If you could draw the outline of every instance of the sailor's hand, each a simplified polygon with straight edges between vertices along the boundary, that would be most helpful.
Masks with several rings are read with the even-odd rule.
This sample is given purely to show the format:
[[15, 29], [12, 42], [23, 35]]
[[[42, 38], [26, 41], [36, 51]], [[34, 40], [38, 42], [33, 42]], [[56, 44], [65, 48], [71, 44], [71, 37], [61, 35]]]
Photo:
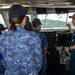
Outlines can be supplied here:
[[65, 51], [68, 52], [69, 52], [69, 47], [65, 47]]
[[71, 27], [71, 25], [69, 24], [65, 25], [68, 27], [69, 30]]

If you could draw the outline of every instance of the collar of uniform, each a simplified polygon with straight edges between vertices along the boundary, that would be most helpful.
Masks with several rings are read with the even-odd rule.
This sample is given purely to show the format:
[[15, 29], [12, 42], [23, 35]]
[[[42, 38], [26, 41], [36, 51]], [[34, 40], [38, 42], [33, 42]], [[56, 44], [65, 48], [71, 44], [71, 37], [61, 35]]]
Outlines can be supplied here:
[[38, 31], [39, 33], [39, 30], [38, 29], [34, 29], [34, 31]]
[[17, 30], [21, 30], [24, 29], [20, 26], [16, 26]]

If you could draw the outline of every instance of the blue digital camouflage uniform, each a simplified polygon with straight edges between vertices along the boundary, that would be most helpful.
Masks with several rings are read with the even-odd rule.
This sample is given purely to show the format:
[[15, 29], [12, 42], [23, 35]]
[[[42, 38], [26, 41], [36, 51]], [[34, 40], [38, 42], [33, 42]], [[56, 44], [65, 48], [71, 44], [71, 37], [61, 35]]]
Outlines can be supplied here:
[[35, 31], [39, 36], [41, 40], [41, 44], [43, 56], [43, 58], [42, 63], [43, 61], [42, 66], [42, 70], [41, 75], [46, 75], [47, 63], [46, 52], [45, 54], [44, 48], [47, 48], [48, 44], [47, 38], [46, 38], [45, 34], [41, 32], [36, 29], [34, 29], [34, 33]]
[[[71, 60], [70, 58], [71, 62], [71, 75], [75, 75], [75, 49], [73, 50], [71, 50]], [[71, 45], [71, 46], [75, 45], [75, 31], [72, 36]]]
[[40, 45], [41, 43], [39, 38], [36, 33], [35, 33], [31, 31], [32, 32], [27, 31], [19, 26], [17, 26], [17, 31], [9, 31], [5, 33], [0, 36], [0, 50], [1, 50], [7, 65], [6, 64], [6, 68], [5, 75], [38, 75], [38, 71], [40, 71], [42, 64], [42, 53]]

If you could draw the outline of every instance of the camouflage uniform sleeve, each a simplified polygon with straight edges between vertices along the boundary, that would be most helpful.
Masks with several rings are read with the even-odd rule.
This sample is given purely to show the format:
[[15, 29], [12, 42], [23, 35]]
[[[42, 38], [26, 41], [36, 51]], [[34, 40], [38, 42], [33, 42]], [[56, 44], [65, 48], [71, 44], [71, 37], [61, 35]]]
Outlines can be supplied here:
[[35, 38], [34, 42], [35, 40], [34, 45], [35, 45], [34, 48], [35, 52], [34, 53], [34, 57], [35, 61], [33, 62], [35, 62], [36, 70], [38, 70], [38, 72], [39, 72], [42, 66], [42, 54], [41, 45], [40, 38], [36, 35], [35, 34]]
[[1, 34], [0, 37], [0, 52], [4, 57], [4, 51], [5, 47], [3, 46], [3, 42], [4, 44]]
[[48, 42], [45, 34], [43, 32], [42, 34], [42, 39], [44, 40], [42, 40], [44, 48], [46, 48], [48, 46]]

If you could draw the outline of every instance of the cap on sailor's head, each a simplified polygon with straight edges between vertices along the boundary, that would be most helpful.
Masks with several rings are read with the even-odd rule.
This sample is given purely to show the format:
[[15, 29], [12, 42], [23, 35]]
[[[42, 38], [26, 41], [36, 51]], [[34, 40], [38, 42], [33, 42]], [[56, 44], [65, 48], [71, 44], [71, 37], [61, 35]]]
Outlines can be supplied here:
[[75, 13], [71, 16], [68, 17], [71, 18], [75, 20]]
[[42, 25], [40, 19], [36, 18], [32, 21], [32, 22], [34, 26], [37, 25]]
[[25, 17], [26, 11], [25, 13], [25, 8], [23, 6], [16, 4], [14, 5], [12, 5], [9, 9], [9, 18], [20, 18]]

